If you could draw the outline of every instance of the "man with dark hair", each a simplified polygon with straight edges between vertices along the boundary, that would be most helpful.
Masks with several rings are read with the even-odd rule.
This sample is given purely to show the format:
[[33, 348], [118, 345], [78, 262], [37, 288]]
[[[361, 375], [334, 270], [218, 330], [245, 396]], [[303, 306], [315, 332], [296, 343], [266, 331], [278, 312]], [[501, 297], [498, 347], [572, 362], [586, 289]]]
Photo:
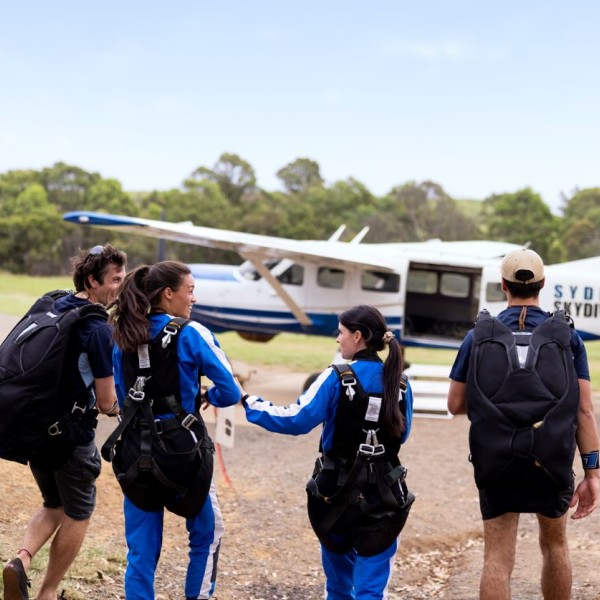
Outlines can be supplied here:
[[[484, 312], [463, 341], [450, 374], [451, 382], [448, 397], [448, 409], [452, 414], [467, 413], [471, 424], [469, 440], [474, 473], [479, 492], [484, 531], [484, 564], [480, 584], [480, 600], [509, 600], [510, 581], [515, 559], [519, 513], [536, 513], [539, 527], [539, 539], [543, 560], [541, 586], [544, 599], [567, 600], [571, 594], [572, 575], [566, 535], [567, 510], [574, 507], [573, 520], [585, 517], [595, 510], [599, 496], [599, 440], [593, 406], [586, 350], [581, 338], [562, 314], [550, 315], [539, 308], [539, 293], [544, 285], [544, 265], [539, 255], [530, 249], [519, 249], [508, 254], [501, 263], [502, 287], [509, 305], [494, 319]], [[575, 489], [572, 468], [576, 444], [581, 455], [585, 476]]]
[[[64, 365], [62, 392], [72, 407], [76, 403], [86, 405], [85, 417], [78, 422], [80, 426], [47, 442], [29, 464], [43, 499], [43, 505], [30, 519], [20, 548], [15, 558], [5, 565], [3, 573], [4, 600], [29, 600], [27, 575], [32, 559], [53, 535], [47, 569], [37, 595], [37, 600], [56, 600], [58, 587], [81, 547], [96, 501], [96, 482], [101, 466], [100, 457], [95, 445], [96, 412], [115, 416], [118, 412], [112, 369], [112, 330], [104, 318], [94, 317], [80, 320], [69, 344], [69, 350]], [[73, 260], [73, 280], [76, 292], [59, 298], [54, 306], [60, 311], [94, 303], [106, 306], [115, 298], [117, 290], [125, 277], [126, 254], [110, 245], [94, 247], [87, 251], [82, 251]]]

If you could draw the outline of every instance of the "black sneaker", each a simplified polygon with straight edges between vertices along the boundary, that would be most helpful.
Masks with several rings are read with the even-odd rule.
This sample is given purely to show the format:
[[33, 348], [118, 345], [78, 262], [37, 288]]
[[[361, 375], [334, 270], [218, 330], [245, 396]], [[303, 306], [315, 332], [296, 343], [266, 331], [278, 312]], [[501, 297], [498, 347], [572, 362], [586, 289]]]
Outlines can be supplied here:
[[4, 592], [4, 600], [29, 600], [28, 589], [30, 582], [26, 575], [21, 559], [15, 558], [8, 563], [4, 568], [3, 572]]

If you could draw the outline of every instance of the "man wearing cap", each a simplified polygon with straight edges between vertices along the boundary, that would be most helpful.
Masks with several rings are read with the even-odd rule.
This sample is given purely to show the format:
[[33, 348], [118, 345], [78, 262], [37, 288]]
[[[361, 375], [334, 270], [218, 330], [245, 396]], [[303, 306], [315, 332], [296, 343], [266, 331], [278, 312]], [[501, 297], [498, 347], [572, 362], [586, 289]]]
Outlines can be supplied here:
[[[451, 382], [448, 397], [448, 411], [453, 414], [468, 413], [471, 421], [470, 445], [479, 491], [484, 530], [484, 564], [480, 584], [480, 600], [510, 600], [510, 580], [514, 564], [519, 516], [521, 512], [536, 512], [539, 526], [539, 539], [543, 560], [541, 584], [544, 599], [570, 599], [572, 575], [566, 535], [567, 513], [569, 507], [576, 509], [571, 518], [579, 519], [592, 513], [598, 504], [600, 482], [598, 466], [599, 442], [593, 406], [586, 350], [581, 338], [573, 328], [566, 332], [565, 345], [570, 346], [577, 382], [572, 385], [571, 399], [573, 427], [569, 430], [576, 439], [564, 441], [567, 445], [576, 443], [582, 459], [585, 476], [575, 489], [570, 470], [571, 464], [567, 464], [569, 484], [566, 489], [559, 488], [539, 464], [519, 458], [511, 463], [511, 468], [523, 470], [511, 480], [513, 469], [504, 471], [502, 485], [493, 479], [482, 485], [481, 470], [478, 481], [477, 459], [493, 446], [493, 439], [484, 451], [475, 441], [473, 429], [481, 391], [475, 383], [474, 367], [470, 360], [473, 349], [480, 339], [472, 329], [465, 337], [450, 373]], [[552, 316], [539, 307], [539, 294], [545, 282], [543, 261], [537, 253], [528, 249], [519, 249], [508, 254], [501, 263], [502, 289], [506, 295], [508, 306], [496, 318], [511, 331], [525, 336]], [[518, 398], [523, 401], [523, 389], [518, 393], [511, 388], [503, 392], [509, 401]], [[496, 374], [499, 381], [514, 382], [505, 373]], [[535, 406], [538, 397], [529, 397], [523, 402]], [[507, 422], [498, 411], [498, 421]], [[486, 426], [494, 426], [493, 416]], [[539, 428], [541, 421], [529, 428]], [[525, 387], [525, 397], [530, 389]]]

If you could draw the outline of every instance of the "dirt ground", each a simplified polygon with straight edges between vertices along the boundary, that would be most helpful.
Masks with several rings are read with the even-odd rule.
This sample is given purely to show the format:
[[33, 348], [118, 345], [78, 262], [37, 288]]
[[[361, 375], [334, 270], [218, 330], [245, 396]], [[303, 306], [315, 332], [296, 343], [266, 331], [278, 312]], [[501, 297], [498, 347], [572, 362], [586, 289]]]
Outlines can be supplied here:
[[[241, 410], [236, 414], [235, 447], [221, 449], [222, 461], [215, 461], [215, 477], [226, 528], [219, 560], [216, 600], [310, 600], [322, 598], [324, 581], [320, 565], [319, 548], [306, 516], [304, 487], [317, 454], [319, 431], [297, 437], [276, 435], [246, 424]], [[417, 498], [404, 531], [389, 591], [390, 600], [443, 598], [449, 600], [470, 600], [478, 598], [478, 583], [482, 559], [481, 523], [468, 453], [466, 417], [448, 418], [416, 418], [410, 439], [401, 451], [401, 460], [408, 468], [408, 483]], [[125, 550], [123, 535], [122, 496], [109, 465], [104, 463], [98, 486], [98, 505], [80, 555], [63, 585], [70, 600], [122, 599]], [[41, 500], [27, 467], [0, 460], [0, 559], [3, 563], [12, 558], [20, 543], [27, 521]], [[598, 600], [600, 592], [600, 510], [582, 521], [568, 521], [574, 584], [573, 600]], [[182, 600], [186, 564], [187, 543], [183, 520], [167, 513], [162, 556], [156, 576], [157, 600]], [[526, 515], [521, 518], [516, 566], [513, 581], [513, 599], [525, 600], [542, 598], [539, 589], [540, 561], [534, 516]], [[294, 401], [307, 374], [259, 366], [245, 388], [281, 405]], [[31, 597], [35, 597], [39, 575], [48, 554], [42, 553], [35, 559]], [[98, 441], [102, 442], [115, 423], [105, 417], [99, 426]], [[14, 320], [0, 317], [0, 340]], [[210, 432], [214, 429], [212, 414], [207, 416]], [[600, 396], [596, 396], [597, 414], [600, 414]], [[246, 373], [247, 365], [233, 365]]]

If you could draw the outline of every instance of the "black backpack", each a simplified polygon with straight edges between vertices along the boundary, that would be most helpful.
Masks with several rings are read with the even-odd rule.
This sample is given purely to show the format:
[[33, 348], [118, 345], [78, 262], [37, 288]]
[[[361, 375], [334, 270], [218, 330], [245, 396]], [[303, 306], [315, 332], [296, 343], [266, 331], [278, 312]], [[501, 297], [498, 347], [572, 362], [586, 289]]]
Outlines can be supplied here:
[[481, 490], [489, 486], [508, 485], [530, 469], [544, 473], [560, 492], [566, 490], [572, 485], [572, 466], [576, 444], [575, 439], [579, 401], [579, 386], [570, 344], [572, 324], [562, 311], [558, 311], [530, 331], [514, 332], [499, 320], [491, 317], [487, 311], [481, 311], [475, 326], [467, 382], [467, 412], [471, 423], [469, 439], [476, 484]]
[[[189, 413], [182, 407], [179, 398], [178, 354], [177, 349], [179, 332], [190, 321], [174, 317], [154, 339], [136, 353], [123, 353], [123, 368], [125, 385], [130, 388], [123, 407], [124, 414], [119, 425], [106, 441], [101, 450], [102, 457], [111, 463], [118, 482], [124, 494], [138, 507], [146, 511], [158, 511], [164, 508], [180, 516], [192, 518], [200, 512], [208, 495], [213, 472], [213, 445], [197, 406], [195, 412]], [[173, 417], [158, 419], [158, 415], [172, 413]]]
[[[360, 556], [371, 556], [379, 553], [392, 544], [404, 527], [415, 497], [408, 489], [406, 482], [407, 469], [401, 465], [397, 458], [399, 443], [393, 444], [389, 438], [386, 447], [382, 442], [386, 434], [377, 435], [377, 418], [372, 417], [370, 401], [381, 394], [367, 394], [349, 364], [332, 365], [341, 380], [341, 391], [336, 419], [336, 434], [341, 421], [355, 431], [357, 425], [362, 437], [362, 443], [351, 440], [353, 458], [322, 455], [316, 461], [312, 476], [307, 485], [308, 516], [314, 532], [325, 547], [336, 553], [345, 553], [354, 548]], [[347, 438], [346, 429], [342, 424], [338, 438]], [[337, 445], [342, 454], [350, 454], [349, 449]], [[348, 541], [343, 542], [335, 534], [344, 534]], [[402, 381], [402, 393], [406, 388], [406, 382]]]
[[[0, 345], [0, 457], [25, 464], [37, 455], [44, 454], [49, 443], [56, 442], [56, 449], [60, 446], [61, 438], [67, 438], [64, 434], [78, 419], [89, 418], [96, 411], [87, 411], [89, 396], [80, 399], [70, 406], [66, 405], [63, 390], [65, 367], [69, 353], [71, 336], [76, 325], [83, 319], [92, 317], [106, 320], [108, 315], [103, 306], [90, 304], [60, 312], [55, 308], [56, 300], [71, 293], [57, 289], [39, 298]], [[72, 365], [66, 365], [76, 368], [76, 362]]]

